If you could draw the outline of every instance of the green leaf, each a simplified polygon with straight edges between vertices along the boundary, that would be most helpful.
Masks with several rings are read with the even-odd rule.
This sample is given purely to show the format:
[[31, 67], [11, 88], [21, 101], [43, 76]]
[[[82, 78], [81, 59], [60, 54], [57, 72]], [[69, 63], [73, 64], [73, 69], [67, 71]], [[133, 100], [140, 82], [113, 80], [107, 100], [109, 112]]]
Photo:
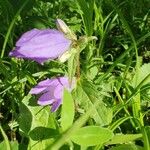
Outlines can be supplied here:
[[[140, 84], [146, 77], [147, 76], [150, 74], [150, 63], [146, 64], [145, 64], [141, 66], [141, 69], [140, 67], [138, 73], [138, 77], [136, 80], [136, 73], [132, 81], [133, 88], [134, 87], [136, 87], [136, 85]], [[143, 85], [145, 85], [149, 83], [150, 82], [150, 78], [147, 78], [149, 79], [145, 81]]]
[[1, 147], [6, 147], [7, 150], [11, 150], [11, 148], [9, 140], [6, 134], [1, 125], [0, 126], [0, 130], [3, 137], [4, 138], [4, 142], [1, 143]]
[[3, 150], [7, 149], [8, 148], [8, 150], [10, 150], [6, 145], [4, 140], [3, 142], [0, 143], [0, 149]]
[[122, 144], [124, 145], [120, 145], [109, 149], [110, 150], [144, 150], [144, 148], [143, 147], [132, 144]]
[[69, 59], [68, 60], [68, 75], [70, 80], [75, 76], [76, 70], [78, 63], [77, 65], [78, 61], [77, 63], [78, 59], [78, 55], [80, 54], [77, 53], [78, 49], [71, 48], [73, 49], [69, 50], [71, 51], [71, 55]]
[[94, 84], [89, 81], [85, 79], [81, 79], [81, 81], [80, 85], [77, 86], [76, 93], [75, 97], [76, 97], [78, 101], [77, 101], [81, 108], [86, 111], [97, 101], [99, 101], [99, 107], [96, 108], [98, 109], [93, 110], [93, 113], [89, 116], [94, 119], [96, 123], [101, 125], [102, 126], [107, 125], [111, 122], [112, 118], [112, 109], [106, 107], [105, 103], [102, 101], [103, 97], [102, 95], [99, 95], [99, 91], [96, 88]]
[[22, 21], [25, 21], [23, 22], [25, 26], [26, 25], [28, 27], [42, 29], [44, 29], [48, 26], [48, 22], [45, 17], [35, 16], [30, 16]]
[[31, 131], [30, 130], [30, 134], [29, 134], [31, 138], [35, 141], [38, 141], [42, 139], [42, 140], [51, 138], [57, 136], [58, 136], [59, 132], [55, 129], [43, 127], [41, 127], [40, 126], [35, 128]]
[[147, 127], [142, 127], [143, 139], [144, 143], [143, 141], [144, 145], [144, 149], [146, 150], [150, 150], [150, 126], [145, 126]]
[[18, 150], [18, 147], [19, 145], [17, 141], [11, 141], [10, 144], [10, 148], [7, 147], [5, 143], [5, 141], [4, 141], [0, 143], [0, 150], [10, 150], [8, 149], [13, 150]]
[[131, 116], [128, 116], [120, 118], [119, 119], [112, 124], [111, 123], [110, 129], [114, 131], [118, 126], [119, 128], [119, 124], [120, 125], [127, 120], [133, 118]]
[[34, 149], [45, 149], [46, 145], [49, 145], [54, 139], [57, 134], [58, 136], [58, 130], [57, 132], [53, 116], [50, 111], [49, 105], [48, 107], [38, 106], [36, 102], [38, 100], [33, 100], [29, 94], [28, 96], [24, 97], [20, 105], [20, 109], [19, 124], [20, 129], [21, 133], [23, 133], [24, 136], [29, 137], [29, 148]]
[[64, 131], [70, 127], [72, 125], [74, 117], [75, 111], [74, 103], [71, 93], [69, 92], [65, 89], [64, 92], [63, 102], [62, 106], [61, 117], [61, 124], [63, 131]]
[[17, 141], [12, 141], [10, 142], [12, 150], [18, 150], [19, 149], [19, 145]]
[[108, 141], [113, 137], [113, 132], [110, 130], [106, 128], [104, 128], [97, 126], [85, 126], [87, 127], [83, 127], [77, 130], [77, 132], [75, 132], [71, 138], [72, 141], [80, 145], [90, 146], [99, 145], [103, 144]]
[[26, 136], [28, 136], [28, 134], [31, 128], [32, 124], [32, 114], [28, 108], [24, 103], [20, 103], [20, 108], [19, 106], [20, 110], [20, 114], [18, 120], [19, 125], [20, 127], [20, 131]]
[[121, 134], [119, 135], [114, 135], [114, 137], [110, 140], [112, 141], [107, 142], [108, 145], [115, 144], [127, 143], [128, 142], [133, 141], [142, 137], [142, 134], [127, 134], [125, 135]]
[[93, 21], [92, 23], [93, 14], [94, 2], [93, 0], [89, 0], [88, 2], [84, 0], [77, 0], [78, 12], [81, 16], [83, 21], [84, 26], [86, 34], [89, 36], [91, 36], [93, 32]]
[[148, 138], [150, 144], [150, 126], [146, 126], [145, 128]]
[[90, 68], [88, 74], [88, 76], [91, 80], [95, 78], [98, 73], [98, 67], [96, 66], [94, 66]]

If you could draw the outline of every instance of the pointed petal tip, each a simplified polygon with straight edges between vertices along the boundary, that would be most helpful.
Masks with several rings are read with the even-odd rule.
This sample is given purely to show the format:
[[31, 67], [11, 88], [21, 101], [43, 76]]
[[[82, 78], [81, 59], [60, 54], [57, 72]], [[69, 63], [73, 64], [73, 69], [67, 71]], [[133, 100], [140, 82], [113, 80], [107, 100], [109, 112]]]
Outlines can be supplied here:
[[46, 100], [39, 99], [37, 102], [37, 104], [42, 105], [40, 106], [50, 105], [56, 101], [54, 99]]
[[62, 103], [62, 99], [58, 99], [52, 104], [51, 111], [52, 112], [58, 111], [57, 110], [60, 106]]
[[13, 56], [13, 52], [9, 52], [9, 56]]

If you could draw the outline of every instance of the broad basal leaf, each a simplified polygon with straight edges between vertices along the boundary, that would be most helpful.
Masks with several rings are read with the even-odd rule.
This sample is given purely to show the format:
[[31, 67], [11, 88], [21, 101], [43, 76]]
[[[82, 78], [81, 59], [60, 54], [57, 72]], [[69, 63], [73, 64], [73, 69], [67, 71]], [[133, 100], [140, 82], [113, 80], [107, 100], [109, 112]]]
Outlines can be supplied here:
[[37, 105], [36, 100], [33, 99], [32, 100], [30, 95], [29, 95], [25, 97], [24, 98], [20, 104], [20, 111], [19, 122], [19, 126], [21, 131], [25, 136], [29, 138], [29, 148], [34, 149], [32, 150], [36, 149], [36, 150], [40, 148], [41, 149], [45, 149], [46, 145], [51, 143], [54, 139], [57, 134], [58, 136], [58, 133], [56, 129], [53, 117], [50, 111], [50, 107], [48, 105], [47, 107], [39, 106]]
[[81, 128], [76, 132], [75, 133], [71, 138], [72, 141], [80, 145], [91, 146], [103, 144], [108, 141], [113, 137], [113, 135], [112, 131], [106, 128], [104, 128], [97, 126], [86, 126], [88, 127], [83, 127]]

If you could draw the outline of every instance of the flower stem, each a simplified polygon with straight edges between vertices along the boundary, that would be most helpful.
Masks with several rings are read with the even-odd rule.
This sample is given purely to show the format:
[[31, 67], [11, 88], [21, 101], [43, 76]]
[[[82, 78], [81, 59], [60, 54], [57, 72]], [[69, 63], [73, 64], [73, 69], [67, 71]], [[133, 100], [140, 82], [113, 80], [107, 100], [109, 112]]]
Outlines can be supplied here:
[[77, 75], [77, 79], [81, 78], [80, 77], [80, 51], [78, 49], [77, 56], [77, 67], [76, 71]]

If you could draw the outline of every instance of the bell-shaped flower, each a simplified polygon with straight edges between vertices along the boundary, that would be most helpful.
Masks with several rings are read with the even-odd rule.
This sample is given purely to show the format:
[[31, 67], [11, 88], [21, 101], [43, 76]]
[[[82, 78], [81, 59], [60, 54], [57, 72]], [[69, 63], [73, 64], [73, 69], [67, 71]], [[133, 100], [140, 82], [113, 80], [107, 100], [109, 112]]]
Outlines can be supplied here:
[[59, 57], [70, 48], [72, 41], [68, 38], [67, 38], [63, 32], [53, 29], [40, 29], [42, 30], [37, 29], [33, 29], [23, 34], [20, 38], [16, 43], [16, 45], [15, 49], [10, 52], [9, 55], [9, 56], [13, 56], [13, 57], [30, 59], [42, 64], [46, 61], [55, 59]]
[[38, 104], [41, 105], [50, 105], [52, 106], [51, 109], [52, 112], [56, 111], [62, 103], [63, 96], [63, 92], [64, 88], [68, 90], [70, 92], [72, 91], [75, 86], [75, 79], [73, 79], [71, 83], [68, 81], [68, 77], [59, 77], [57, 78], [51, 79], [47, 79], [40, 82], [33, 88], [31, 89], [29, 93], [32, 94], [39, 94], [41, 95], [38, 100]]

